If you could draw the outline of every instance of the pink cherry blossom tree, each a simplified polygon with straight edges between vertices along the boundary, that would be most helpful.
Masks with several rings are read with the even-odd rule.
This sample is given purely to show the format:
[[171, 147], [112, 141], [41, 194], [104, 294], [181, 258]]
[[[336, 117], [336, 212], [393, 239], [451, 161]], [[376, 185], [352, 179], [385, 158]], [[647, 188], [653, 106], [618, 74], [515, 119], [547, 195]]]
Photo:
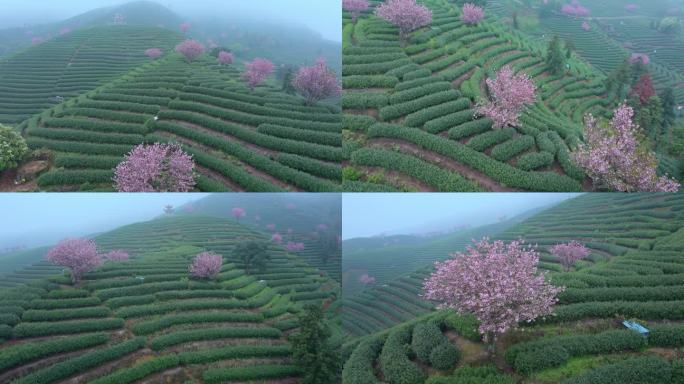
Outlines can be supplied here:
[[388, 0], [376, 8], [375, 15], [385, 20], [399, 28], [401, 41], [405, 42], [412, 31], [432, 23], [432, 13], [427, 7], [417, 4], [415, 0]]
[[524, 73], [515, 74], [510, 66], [504, 66], [499, 71], [494, 79], [488, 78], [486, 82], [489, 91], [491, 95], [491, 101], [487, 100], [481, 101], [478, 105], [476, 110], [478, 114], [489, 117], [494, 123], [494, 128], [502, 128], [509, 125], [514, 126], [519, 125], [519, 116], [527, 105], [533, 104], [535, 100], [536, 87], [528, 75]]
[[634, 64], [638, 62], [640, 62], [644, 65], [648, 65], [650, 61], [650, 59], [648, 55], [641, 53], [633, 53], [630, 55], [629, 62], [630, 64]]
[[479, 330], [485, 341], [491, 343], [491, 352], [498, 336], [515, 327], [521, 322], [530, 322], [542, 316], [550, 315], [557, 300], [556, 296], [565, 288], [552, 285], [545, 280], [545, 274], [537, 271], [539, 256], [534, 248], [525, 245], [522, 240], [505, 243], [499, 240], [491, 242], [485, 238], [468, 247], [465, 253], [457, 252], [447, 261], [435, 263], [435, 272], [424, 281], [425, 298], [439, 302], [439, 308], [452, 308], [461, 313], [472, 313], [480, 322]]
[[126, 155], [123, 161], [115, 168], [114, 184], [119, 192], [188, 192], [195, 186], [194, 164], [192, 157], [184, 152], [178, 144], [166, 144], [156, 143], [152, 145], [138, 145]]
[[281, 243], [283, 239], [281, 235], [278, 233], [274, 233], [271, 237], [271, 241], [275, 243]]
[[582, 25], [581, 26], [584, 31], [590, 31], [591, 29], [591, 27], [587, 21], [583, 21]]
[[109, 261], [113, 261], [118, 262], [125, 261], [129, 260], [130, 256], [129, 253], [123, 250], [113, 250], [102, 255], [102, 258]]
[[175, 46], [175, 51], [183, 55], [188, 63], [192, 62], [204, 53], [205, 49], [204, 45], [196, 40], [192, 40], [189, 39]]
[[191, 26], [191, 24], [187, 22], [184, 22], [180, 24], [179, 28], [183, 34], [187, 33]]
[[484, 19], [484, 12], [483, 8], [475, 5], [471, 3], [465, 3], [462, 8], [461, 21], [466, 24], [471, 25], [477, 24]]
[[232, 209], [232, 214], [238, 221], [246, 215], [246, 213], [245, 209], [240, 207], [237, 207]]
[[287, 251], [290, 252], [295, 252], [293, 253], [299, 252], [305, 249], [305, 247], [304, 243], [300, 242], [288, 242], [286, 246]]
[[162, 56], [163, 54], [162, 50], [158, 48], [150, 48], [145, 51], [145, 55], [154, 60], [155, 60]]
[[592, 115], [588, 115], [585, 119], [584, 143], [580, 143], [576, 151], [570, 155], [577, 165], [582, 168], [592, 180], [595, 188], [604, 188], [624, 192], [678, 192], [680, 185], [675, 179], [656, 175], [657, 159], [651, 150], [647, 148], [638, 141], [637, 136], [640, 129], [632, 120], [634, 113], [632, 108], [624, 103], [616, 109], [609, 125], [599, 124]]
[[73, 238], [60, 241], [57, 245], [50, 249], [47, 254], [46, 259], [53, 263], [70, 269], [72, 281], [75, 284], [80, 281], [84, 273], [91, 271], [103, 263], [101, 256], [98, 253], [96, 245], [92, 240], [81, 238]]
[[581, 5], [578, 0], [574, 0], [568, 4], [564, 4], [561, 8], [561, 13], [562, 13], [568, 16], [577, 17], [585, 17], [589, 16], [590, 12], [587, 8]]
[[350, 12], [352, 17], [352, 22], [356, 22], [361, 13], [365, 11], [369, 8], [369, 4], [368, 0], [343, 0], [342, 6], [344, 10]]
[[195, 277], [205, 279], [213, 279], [217, 276], [221, 269], [223, 261], [222, 256], [211, 252], [202, 252], [195, 256], [189, 268], [190, 274]]
[[260, 84], [273, 72], [274, 68], [273, 63], [268, 60], [261, 58], [255, 58], [254, 60], [245, 64], [245, 70], [242, 75], [243, 79], [248, 83], [249, 87], [253, 90], [256, 86]]
[[375, 284], [376, 280], [376, 278], [368, 275], [369, 274], [363, 274], [363, 275], [359, 277], [358, 281], [362, 284], [367, 285]]
[[573, 240], [572, 242], [557, 244], [549, 248], [549, 252], [558, 258], [565, 271], [569, 271], [576, 261], [586, 258], [591, 251], [582, 244]]
[[218, 60], [219, 64], [223, 65], [227, 65], [232, 64], [234, 60], [234, 56], [232, 52], [222, 51], [218, 53]]
[[306, 100], [307, 105], [313, 105], [320, 100], [340, 95], [342, 91], [341, 85], [334, 71], [327, 66], [324, 59], [318, 59], [313, 66], [307, 66], [300, 68], [293, 79], [292, 84], [299, 94], [303, 96]]

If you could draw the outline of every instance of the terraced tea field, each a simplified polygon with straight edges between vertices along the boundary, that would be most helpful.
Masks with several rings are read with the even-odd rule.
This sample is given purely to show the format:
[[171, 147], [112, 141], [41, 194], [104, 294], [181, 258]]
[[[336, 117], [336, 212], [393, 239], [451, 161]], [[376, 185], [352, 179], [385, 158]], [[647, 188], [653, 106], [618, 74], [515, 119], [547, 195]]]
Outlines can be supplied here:
[[340, 115], [336, 107], [323, 104], [307, 107], [297, 98], [270, 86], [261, 87], [252, 93], [239, 77], [238, 68], [221, 68], [211, 56], [189, 64], [175, 56], [147, 64], [106, 85], [30, 119], [22, 126], [30, 148], [48, 148], [54, 155], [53, 170], [38, 177], [37, 188], [49, 190], [98, 189], [111, 190], [113, 169], [130, 149], [143, 142], [179, 142], [194, 159], [199, 175], [197, 188], [202, 191], [331, 191], [339, 189], [341, 174], [339, 163], [341, 152]]
[[[468, 379], [478, 382], [507, 383], [595, 383], [616, 382], [679, 383], [682, 379], [684, 337], [682, 291], [684, 267], [683, 250], [684, 196], [664, 194], [588, 194], [569, 200], [526, 220], [494, 238], [512, 240], [522, 236], [529, 244], [537, 244], [541, 252], [540, 267], [548, 271], [551, 283], [566, 286], [554, 310], [555, 315], [521, 326], [521, 330], [509, 332], [497, 341], [495, 354], [491, 357], [476, 330], [476, 319], [444, 311], [431, 312], [424, 301], [425, 308], [410, 315], [404, 311], [402, 323], [383, 321], [388, 315], [363, 315], [385, 309], [375, 302], [351, 309], [357, 316], [351, 319], [345, 318], [345, 330], [349, 337], [345, 347], [346, 361], [343, 374], [345, 382], [390, 382], [404, 376], [411, 383], [450, 383]], [[569, 272], [564, 272], [557, 260], [545, 251], [548, 246], [572, 239], [578, 240], [591, 249], [590, 257], [576, 263]], [[392, 283], [382, 289], [392, 294], [414, 291], [411, 300], [419, 300], [421, 278], [431, 273], [427, 269], [416, 272], [402, 284]], [[634, 319], [649, 330], [647, 337], [625, 328], [621, 321]], [[369, 300], [377, 293], [375, 289], [363, 293]], [[397, 319], [401, 318], [399, 308], [391, 308]]]
[[[231, 251], [237, 242], [247, 239], [269, 239], [268, 235], [229, 220], [196, 215], [181, 217], [169, 217], [131, 225], [97, 236], [95, 240], [101, 250], [124, 249], [132, 253], [131, 261], [107, 264], [87, 274], [78, 286], [73, 286], [69, 278], [58, 273], [48, 279], [13, 289], [0, 289], [0, 305], [3, 309], [0, 351], [0, 381], [18, 383], [87, 382], [99, 383], [182, 382], [214, 383], [256, 381], [273, 382], [295, 382], [299, 375], [291, 360], [292, 351], [286, 337], [298, 327], [296, 315], [306, 303], [332, 302], [339, 293], [339, 284], [325, 276], [302, 259], [274, 245], [269, 248], [271, 258], [265, 270], [247, 275], [243, 264], [232, 256]], [[223, 255], [224, 265], [216, 281], [207, 282], [188, 278], [189, 259], [202, 250], [210, 250]]]
[[[583, 174], [569, 159], [569, 145], [574, 145], [582, 131], [581, 121], [585, 113], [603, 114], [614, 101], [603, 85], [604, 76], [580, 61], [574, 61], [569, 75], [553, 76], [548, 73], [543, 62], [544, 43], [531, 41], [502, 23], [500, 19], [491, 15], [476, 26], [467, 26], [460, 21], [459, 10], [451, 4], [435, 0], [424, 0], [434, 15], [431, 25], [413, 32], [406, 46], [400, 46], [397, 29], [368, 12], [353, 23], [347, 14], [345, 18], [343, 62], [344, 108], [343, 128], [349, 131], [345, 144], [349, 150], [344, 162], [346, 189], [354, 190], [491, 191], [578, 191], [587, 187]], [[539, 89], [538, 101], [522, 115], [522, 127], [493, 130], [489, 118], [474, 118], [474, 105], [484, 94], [484, 80], [505, 64], [529, 74]]]
[[162, 28], [120, 25], [79, 29], [30, 48], [0, 61], [0, 124], [18, 124], [31, 116], [59, 103], [96, 88], [122, 75], [149, 60], [144, 54], [145, 49], [156, 47], [168, 52], [183, 38], [180, 34]]

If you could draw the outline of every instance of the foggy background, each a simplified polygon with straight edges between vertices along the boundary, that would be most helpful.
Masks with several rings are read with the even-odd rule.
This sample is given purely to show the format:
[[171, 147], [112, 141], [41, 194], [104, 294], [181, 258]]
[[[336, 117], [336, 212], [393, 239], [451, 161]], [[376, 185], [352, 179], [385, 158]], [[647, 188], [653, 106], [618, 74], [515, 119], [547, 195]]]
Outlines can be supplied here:
[[114, 229], [123, 225], [152, 219], [163, 214], [164, 207], [168, 204], [178, 207], [186, 203], [198, 200], [209, 195], [202, 193], [137, 193], [133, 194], [99, 193], [1, 193], [0, 198], [0, 209], [3, 219], [0, 223], [0, 248], [24, 245], [29, 248], [37, 246], [53, 244], [63, 238], [90, 235]]
[[448, 230], [461, 225], [479, 226], [498, 222], [504, 216], [510, 218], [526, 211], [551, 205], [581, 195], [576, 193], [422, 193], [400, 194], [391, 193], [353, 194], [343, 194], [343, 240], [360, 237], [368, 237], [380, 235], [419, 234]]
[[[341, 43], [341, 13], [341, 0], [160, 0], [155, 2], [170, 9], [182, 17], [188, 18], [188, 22], [200, 21], [204, 18], [224, 18], [228, 19], [243, 18], [303, 25], [319, 33], [323, 38]], [[118, 0], [0, 0], [0, 29], [24, 26], [26, 24], [39, 24], [60, 21], [100, 7], [122, 5], [133, 1]]]

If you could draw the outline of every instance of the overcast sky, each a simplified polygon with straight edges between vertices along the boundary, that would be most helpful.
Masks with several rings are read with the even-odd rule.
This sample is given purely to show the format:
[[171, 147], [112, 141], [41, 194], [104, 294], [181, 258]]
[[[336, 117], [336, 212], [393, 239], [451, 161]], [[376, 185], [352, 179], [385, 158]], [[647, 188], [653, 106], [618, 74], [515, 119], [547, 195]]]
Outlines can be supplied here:
[[66, 237], [81, 236], [111, 230], [123, 225], [151, 219], [162, 214], [165, 205], [181, 206], [185, 203], [205, 197], [208, 194], [194, 193], [173, 193], [163, 194], [159, 193], [135, 194], [100, 193], [0, 193], [0, 209], [2, 219], [0, 223], [0, 248], [25, 244], [29, 246], [48, 245]]
[[[321, 34], [325, 39], [341, 42], [341, 0], [158, 0], [159, 4], [166, 6], [182, 17], [192, 18], [205, 16], [216, 17], [223, 15], [230, 17], [240, 16], [277, 21], [293, 22], [305, 25]], [[25, 23], [39, 23], [59, 21], [99, 7], [123, 4], [131, 1], [123, 0], [0, 0], [0, 29], [21, 26]]]
[[501, 216], [513, 217], [528, 210], [553, 204], [578, 195], [570, 193], [401, 193], [345, 193], [343, 197], [343, 239], [375, 236], [381, 234], [411, 234], [437, 230], [449, 230], [456, 226], [467, 224], [477, 226], [497, 222]]

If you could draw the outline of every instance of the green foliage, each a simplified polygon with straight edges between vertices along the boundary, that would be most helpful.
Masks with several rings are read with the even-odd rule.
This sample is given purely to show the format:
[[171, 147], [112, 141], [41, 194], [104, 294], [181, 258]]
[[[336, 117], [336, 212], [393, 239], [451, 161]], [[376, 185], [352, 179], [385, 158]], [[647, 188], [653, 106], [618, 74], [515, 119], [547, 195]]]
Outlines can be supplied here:
[[330, 343], [331, 331], [325, 322], [322, 309], [317, 306], [307, 306], [298, 319], [300, 331], [289, 338], [292, 345], [294, 361], [302, 375], [301, 383], [306, 384], [312, 384], [328, 382], [339, 382], [340, 358], [334, 347]]
[[378, 356], [383, 346], [383, 342], [379, 337], [374, 337], [367, 340], [363, 341], [355, 348], [345, 364], [342, 373], [342, 379], [345, 384], [379, 384], [379, 381], [376, 377], [374, 371], [374, 362]]
[[71, 336], [40, 342], [27, 343], [4, 347], [0, 351], [0, 371], [5, 371], [11, 368], [25, 364], [38, 359], [60, 353], [65, 353], [79, 350], [103, 344], [109, 340], [109, 336], [105, 333], [95, 333], [76, 336]]
[[443, 370], [447, 370], [453, 368], [459, 360], [459, 351], [456, 346], [449, 342], [445, 341], [433, 349], [431, 353], [429, 359], [431, 366], [437, 369]]
[[195, 351], [181, 352], [178, 356], [181, 364], [186, 365], [207, 363], [224, 360], [242, 358], [256, 358], [279, 357], [286, 357], [292, 355], [292, 348], [287, 345], [231, 345], [218, 348]]
[[558, 36], [554, 35], [549, 44], [546, 55], [546, 63], [547, 67], [552, 74], [557, 75], [561, 75], [565, 70], [565, 56], [562, 51], [561, 42]]
[[281, 335], [281, 331], [277, 329], [268, 327], [254, 328], [237, 327], [233, 328], [223, 327], [225, 328], [206, 328], [175, 332], [162, 335], [155, 338], [150, 341], [150, 348], [157, 351], [176, 345], [192, 341], [209, 340], [225, 338], [279, 338]]
[[179, 363], [179, 358], [174, 354], [152, 358], [154, 359], [144, 361], [135, 365], [132, 367], [118, 370], [113, 373], [90, 382], [93, 384], [127, 384], [143, 378], [153, 373], [158, 372], [177, 366]]
[[233, 250], [232, 255], [243, 262], [247, 274], [252, 273], [254, 269], [261, 271], [266, 267], [266, 263], [270, 260], [271, 256], [268, 250], [268, 243], [264, 241], [254, 240], [247, 241], [243, 241], [237, 244]]
[[502, 374], [500, 374], [494, 366], [483, 366], [479, 367], [465, 366], [464, 367], [457, 369], [452, 376], [431, 376], [424, 384], [513, 384], [516, 382], [512, 377]]
[[433, 322], [422, 322], [415, 325], [413, 332], [411, 343], [411, 346], [418, 359], [426, 363], [430, 361], [431, 353], [434, 348], [443, 343], [447, 340], [437, 325]]
[[653, 356], [645, 356], [625, 360], [621, 362], [613, 364], [609, 364], [587, 372], [561, 382], [563, 384], [621, 384], [625, 383], [638, 384], [656, 384], [669, 383], [672, 377], [672, 370], [670, 364], [665, 360], [659, 357]]
[[565, 348], [558, 345], [550, 345], [548, 346], [533, 350], [527, 353], [518, 354], [514, 364], [516, 371], [525, 375], [528, 375], [533, 372], [553, 367], [559, 366], [566, 362], [570, 356]]
[[225, 368], [211, 368], [203, 372], [203, 379], [206, 384], [217, 384], [224, 383], [228, 381], [247, 381], [273, 379], [295, 376], [299, 373], [298, 368], [292, 365], [279, 364], [281, 365], [257, 365], [245, 367]]
[[447, 328], [456, 331], [461, 336], [475, 342], [481, 341], [481, 335], [478, 329], [479, 323], [474, 315], [468, 314], [461, 315], [453, 312], [444, 319], [444, 323]]
[[393, 330], [389, 335], [384, 345], [379, 358], [380, 366], [386, 380], [392, 384], [422, 384], [426, 379], [425, 375], [409, 358], [408, 354], [411, 335], [411, 331], [409, 327], [404, 326]]
[[124, 320], [119, 318], [106, 318], [104, 319], [98, 319], [74, 321], [54, 322], [38, 322], [32, 323], [24, 322], [19, 324], [15, 327], [13, 332], [15, 337], [21, 338], [26, 337], [33, 337], [63, 334], [68, 334], [116, 329], [123, 328], [124, 324]]
[[9, 127], [0, 124], [0, 171], [17, 166], [28, 152], [28, 147], [25, 141], [20, 134]]

